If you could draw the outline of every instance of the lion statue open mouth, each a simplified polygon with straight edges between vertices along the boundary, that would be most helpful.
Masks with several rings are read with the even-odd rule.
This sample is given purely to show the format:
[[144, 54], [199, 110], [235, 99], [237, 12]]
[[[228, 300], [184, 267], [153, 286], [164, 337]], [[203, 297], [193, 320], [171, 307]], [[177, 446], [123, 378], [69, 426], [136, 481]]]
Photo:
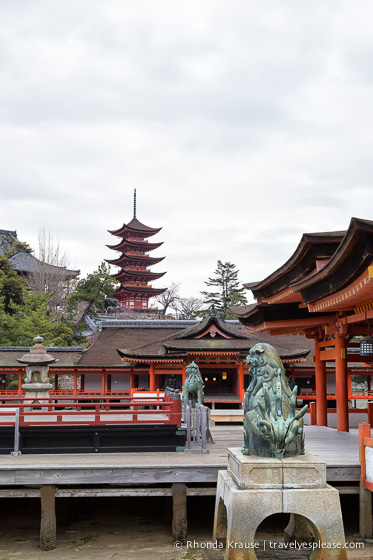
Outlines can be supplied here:
[[282, 362], [276, 350], [270, 344], [260, 343], [251, 348], [246, 360], [251, 376], [251, 381], [245, 395], [244, 404], [244, 443], [242, 450], [243, 454], [279, 458], [295, 456], [304, 453], [304, 442], [303, 417], [309, 405], [304, 406], [300, 411], [296, 411], [297, 391], [297, 386], [291, 392]]

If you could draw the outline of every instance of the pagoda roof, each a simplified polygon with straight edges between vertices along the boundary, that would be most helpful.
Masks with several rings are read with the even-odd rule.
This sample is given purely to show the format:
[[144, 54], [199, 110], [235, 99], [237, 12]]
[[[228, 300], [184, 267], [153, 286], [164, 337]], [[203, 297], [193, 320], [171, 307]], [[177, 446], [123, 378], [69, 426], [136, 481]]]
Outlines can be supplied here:
[[[239, 354], [241, 357], [247, 355], [251, 347], [260, 342], [267, 342], [275, 346], [280, 356], [289, 361], [304, 361], [310, 351], [311, 343], [305, 339], [296, 340], [297, 348], [293, 346], [292, 339], [286, 336], [271, 337], [265, 333], [260, 335], [245, 332], [239, 327], [229, 324], [215, 316], [203, 320], [199, 323], [157, 341], [129, 349], [118, 349], [119, 356], [138, 363], [148, 360], [161, 359], [165, 362], [185, 357], [194, 353], [228, 353]], [[224, 336], [219, 333], [223, 332]]]
[[141, 223], [138, 219], [134, 217], [128, 224], [123, 224], [123, 226], [116, 230], [107, 230], [112, 234], [120, 237], [124, 236], [129, 232], [135, 232], [143, 234], [146, 234], [147, 237], [154, 235], [159, 232], [163, 228], [153, 228], [145, 225]]
[[128, 294], [131, 293], [145, 294], [153, 296], [159, 295], [166, 291], [167, 288], [154, 288], [147, 286], [121, 286], [114, 292], [113, 297], [114, 297], [123, 292]]
[[116, 245], [107, 245], [108, 248], [119, 251], [123, 251], [126, 247], [135, 248], [133, 249], [144, 248], [147, 252], [159, 248], [164, 242], [154, 243], [150, 243], [146, 241], [142, 240], [137, 241], [125, 239], [124, 238], [121, 242]]
[[335, 232], [303, 233], [301, 240], [292, 256], [279, 268], [262, 281], [258, 282], [245, 283], [244, 287], [251, 290], [256, 298], [268, 298], [275, 295], [296, 282], [300, 281], [306, 276], [317, 270], [317, 261], [329, 260], [335, 252], [346, 234], [346, 231], [333, 231]]
[[142, 278], [151, 280], [155, 280], [160, 278], [166, 274], [166, 272], [158, 272], [160, 273], [153, 272], [146, 270], [141, 270], [137, 271], [127, 270], [122, 269], [118, 273], [111, 275], [118, 280], [123, 277], [126, 278], [140, 277]]
[[116, 259], [111, 260], [105, 259], [107, 263], [118, 266], [124, 267], [127, 261], [131, 266], [135, 262], [139, 262], [147, 266], [154, 265], [162, 261], [166, 257], [150, 257], [146, 255], [132, 255], [124, 254]]

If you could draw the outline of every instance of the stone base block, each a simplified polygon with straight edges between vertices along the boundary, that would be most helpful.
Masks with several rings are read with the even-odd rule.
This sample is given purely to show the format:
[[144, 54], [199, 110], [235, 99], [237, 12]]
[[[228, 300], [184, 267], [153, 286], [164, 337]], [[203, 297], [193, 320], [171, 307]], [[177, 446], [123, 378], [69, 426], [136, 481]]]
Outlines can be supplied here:
[[234, 480], [240, 488], [321, 488], [326, 487], [326, 463], [319, 458], [309, 454], [289, 458], [279, 459], [244, 455], [239, 448], [228, 448], [228, 471]]

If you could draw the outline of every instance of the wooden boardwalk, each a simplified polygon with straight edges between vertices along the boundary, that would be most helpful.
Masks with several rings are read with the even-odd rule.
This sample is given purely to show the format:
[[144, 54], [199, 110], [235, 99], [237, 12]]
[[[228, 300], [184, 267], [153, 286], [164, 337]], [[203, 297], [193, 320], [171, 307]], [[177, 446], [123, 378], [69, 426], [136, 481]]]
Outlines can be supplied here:
[[[227, 469], [227, 447], [241, 447], [243, 439], [242, 426], [216, 426], [211, 429], [215, 444], [208, 444], [209, 454], [162, 453], [88, 454], [54, 455], [22, 455], [18, 457], [0, 456], [0, 487], [10, 486], [53, 484], [57, 485], [72, 484], [133, 484], [172, 483], [176, 482], [205, 484], [217, 482], [217, 471]], [[358, 455], [358, 432], [351, 434], [337, 431], [329, 428], [311, 426], [305, 428], [306, 440], [306, 452], [319, 456], [326, 461], [328, 482], [348, 482], [355, 483], [359, 480], [360, 470]]]

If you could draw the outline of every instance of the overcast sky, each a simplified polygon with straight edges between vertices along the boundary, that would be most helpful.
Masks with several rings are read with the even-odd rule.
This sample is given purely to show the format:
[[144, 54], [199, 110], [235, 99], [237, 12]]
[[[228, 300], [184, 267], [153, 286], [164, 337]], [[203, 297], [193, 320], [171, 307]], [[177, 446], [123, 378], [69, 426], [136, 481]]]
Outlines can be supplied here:
[[181, 281], [181, 296], [198, 295], [219, 260], [236, 263], [241, 282], [261, 280], [285, 262], [294, 251], [303, 232], [346, 230], [352, 216], [373, 220], [373, 2], [367, 1], [231, 0], [0, 0], [0, 198], [1, 218], [0, 229], [17, 230], [19, 239], [35, 246], [40, 228], [51, 232], [69, 252], [71, 268], [80, 268], [83, 274], [94, 270], [103, 259], [116, 257], [105, 245], [117, 242], [108, 232], [131, 220], [133, 213], [133, 188], [137, 189], [138, 219], [149, 226], [164, 228], [153, 240], [165, 242], [152, 256], [167, 256], [153, 271], [167, 270], [167, 275], [153, 285], [158, 288]]

